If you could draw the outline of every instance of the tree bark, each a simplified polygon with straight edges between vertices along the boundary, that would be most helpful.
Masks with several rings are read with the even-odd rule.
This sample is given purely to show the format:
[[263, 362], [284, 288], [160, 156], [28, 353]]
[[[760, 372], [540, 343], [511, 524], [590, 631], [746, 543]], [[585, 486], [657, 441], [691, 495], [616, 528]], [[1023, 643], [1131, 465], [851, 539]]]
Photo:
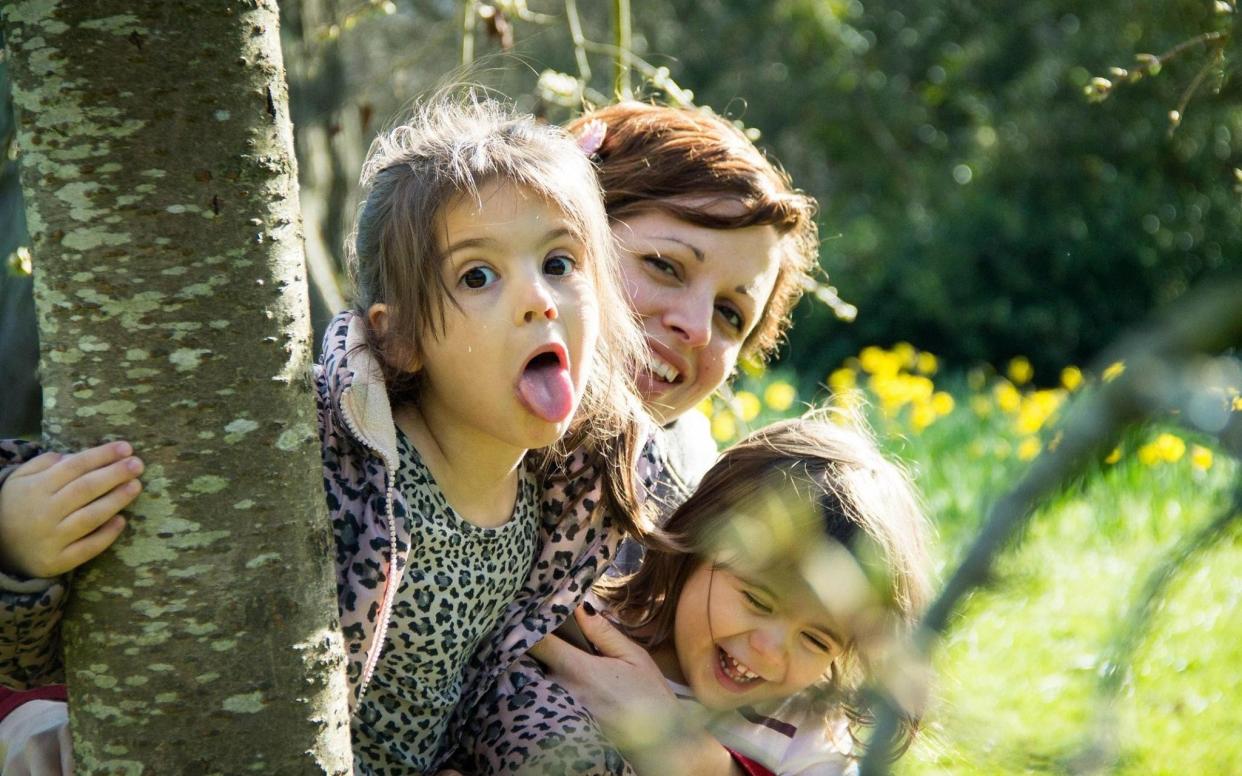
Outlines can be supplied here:
[[350, 767], [348, 710], [313, 400], [309, 380], [309, 323], [298, 217], [297, 182], [274, 0], [180, 3], [126, 0], [25, 0], [3, 8], [16, 102], [22, 121], [19, 140], [32, 246], [44, 392], [44, 440], [53, 449], [78, 449], [111, 438], [129, 438], [147, 464], [144, 493], [129, 512], [129, 525], [118, 545], [78, 573], [63, 629], [76, 759], [81, 774], [346, 773]]

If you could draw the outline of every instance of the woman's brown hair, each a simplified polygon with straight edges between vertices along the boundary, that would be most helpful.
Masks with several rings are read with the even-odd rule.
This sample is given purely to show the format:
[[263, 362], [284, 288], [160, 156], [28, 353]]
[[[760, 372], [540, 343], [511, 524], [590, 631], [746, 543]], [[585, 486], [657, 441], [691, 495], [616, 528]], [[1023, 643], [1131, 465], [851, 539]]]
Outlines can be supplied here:
[[[869, 612], [890, 636], [899, 636], [910, 629], [928, 602], [930, 592], [927, 523], [910, 480], [902, 468], [884, 457], [857, 418], [849, 417], [849, 424], [830, 421], [822, 411], [810, 416], [779, 422], [754, 432], [724, 452], [693, 493], [671, 516], [663, 527], [670, 546], [650, 548], [636, 574], [604, 580], [595, 587], [622, 627], [649, 650], [671, 640], [679, 596], [690, 574], [704, 562], [726, 567], [740, 563], [769, 568], [824, 556], [806, 555], [807, 549], [824, 540], [849, 552], [866, 572], [882, 612]], [[859, 728], [871, 720], [857, 696], [868, 670], [867, 656], [850, 644], [843, 664], [835, 668], [831, 680], [805, 694], [806, 706], [823, 711], [830, 723], [832, 706], [842, 709], [857, 740]], [[917, 717], [909, 715], [899, 754], [917, 729]], [[746, 550], [746, 558], [739, 558], [739, 546]], [[775, 541], [757, 542], [764, 535]]]
[[[790, 313], [807, 286], [819, 258], [815, 199], [793, 187], [787, 174], [773, 161], [767, 158], [733, 124], [705, 108], [675, 108], [635, 102], [624, 102], [590, 111], [567, 126], [572, 133], [582, 134], [590, 122], [601, 121], [606, 127], [602, 142], [594, 154], [608, 216], [613, 222], [643, 211], [657, 210], [694, 224], [718, 230], [772, 225], [783, 238], [781, 259], [775, 286], [756, 326], [743, 344], [742, 355], [764, 359], [774, 351], [790, 324]], [[742, 209], [730, 208], [727, 216], [713, 206], [723, 201], [740, 204]]]

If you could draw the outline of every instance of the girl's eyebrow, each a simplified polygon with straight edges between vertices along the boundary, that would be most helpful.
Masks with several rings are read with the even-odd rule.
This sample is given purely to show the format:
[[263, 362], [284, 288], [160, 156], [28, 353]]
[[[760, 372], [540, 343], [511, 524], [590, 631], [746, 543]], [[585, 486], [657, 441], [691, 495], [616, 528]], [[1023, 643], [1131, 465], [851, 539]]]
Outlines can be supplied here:
[[[462, 239], [450, 245], [445, 252], [447, 256], [459, 251], [472, 248], [495, 248], [502, 245], [504, 241], [491, 237], [479, 237]], [[573, 235], [567, 227], [561, 226], [550, 230], [539, 239], [538, 244], [545, 244], [564, 237]]]

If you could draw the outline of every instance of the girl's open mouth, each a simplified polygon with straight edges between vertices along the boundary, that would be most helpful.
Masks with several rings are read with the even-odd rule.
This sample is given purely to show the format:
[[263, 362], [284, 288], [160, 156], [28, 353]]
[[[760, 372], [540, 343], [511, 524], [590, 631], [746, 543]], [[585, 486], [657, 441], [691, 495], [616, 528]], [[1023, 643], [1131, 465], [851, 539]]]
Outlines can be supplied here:
[[715, 671], [718, 680], [726, 689], [736, 692], [746, 691], [763, 679], [748, 667], [738, 661], [721, 648], [717, 646]]
[[559, 343], [552, 343], [536, 350], [526, 362], [519, 379], [517, 389], [520, 400], [534, 415], [550, 423], [561, 423], [573, 413], [575, 401], [573, 385], [569, 374], [567, 353]]

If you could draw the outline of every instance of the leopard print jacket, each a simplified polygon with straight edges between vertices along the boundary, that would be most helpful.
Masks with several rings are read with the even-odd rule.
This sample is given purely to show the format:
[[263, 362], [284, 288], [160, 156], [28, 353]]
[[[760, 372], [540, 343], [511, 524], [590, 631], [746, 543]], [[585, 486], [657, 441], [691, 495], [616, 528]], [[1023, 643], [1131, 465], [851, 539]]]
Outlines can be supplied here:
[[[379, 365], [366, 349], [362, 319], [346, 311], [332, 321], [325, 337], [321, 363], [314, 369], [326, 497], [333, 524], [340, 617], [346, 645], [352, 710], [365, 692], [384, 642], [393, 602], [411, 547], [409, 534], [394, 518], [394, 505], [404, 497], [394, 485], [398, 461], [395, 428]], [[460, 725], [497, 680], [531, 646], [565, 620], [613, 557], [622, 536], [617, 521], [598, 507], [603, 464], [578, 451], [559, 470], [543, 476], [537, 551], [528, 579], [468, 664], [456, 718]], [[22, 580], [0, 576], [0, 683], [18, 689], [63, 681], [58, 625], [68, 590], [67, 580]], [[0, 482], [17, 465], [39, 453], [37, 446], [18, 441], [0, 441]], [[649, 442], [637, 464], [638, 481], [647, 493], [659, 490], [659, 453]]]

